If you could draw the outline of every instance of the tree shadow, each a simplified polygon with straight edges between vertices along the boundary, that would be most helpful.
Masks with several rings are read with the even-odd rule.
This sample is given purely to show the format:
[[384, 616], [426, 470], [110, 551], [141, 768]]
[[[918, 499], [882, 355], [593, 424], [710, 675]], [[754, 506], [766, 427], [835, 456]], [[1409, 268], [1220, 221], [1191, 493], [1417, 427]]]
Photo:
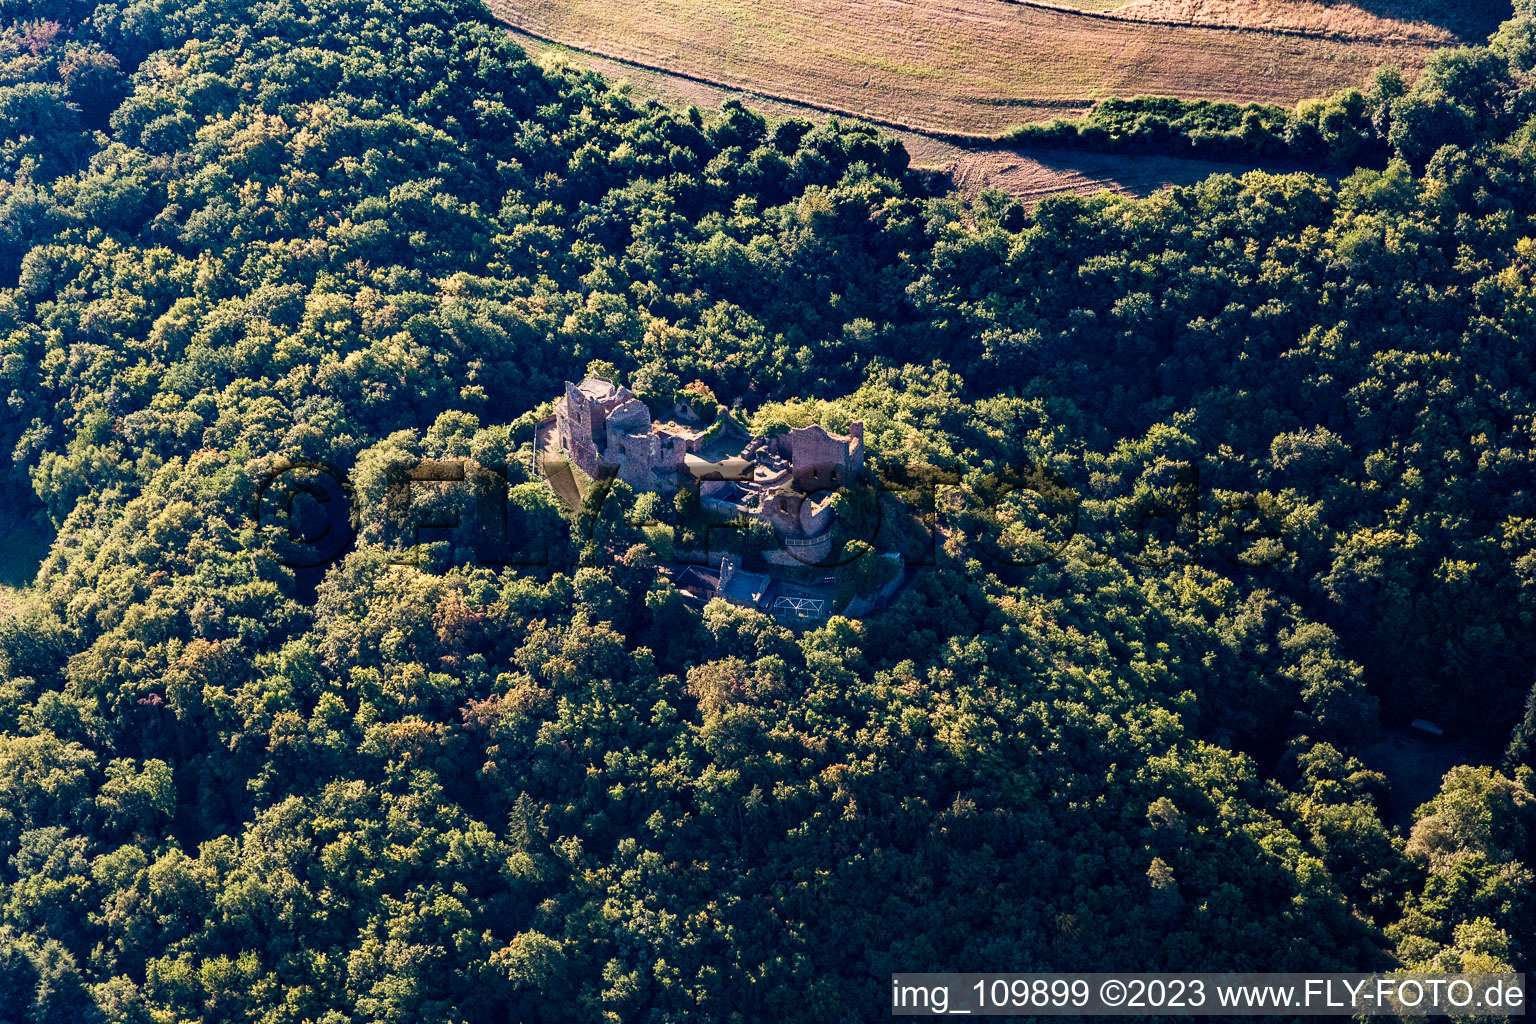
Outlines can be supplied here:
[[48, 555], [56, 533], [41, 515], [29, 515], [0, 527], [0, 584], [16, 588], [24, 588], [32, 584], [43, 560]]
[[1423, 22], [1446, 30], [1458, 36], [1466, 43], [1481, 43], [1503, 22], [1513, 17], [1513, 6], [1510, 0], [1350, 0], [1350, 5], [1378, 17]]

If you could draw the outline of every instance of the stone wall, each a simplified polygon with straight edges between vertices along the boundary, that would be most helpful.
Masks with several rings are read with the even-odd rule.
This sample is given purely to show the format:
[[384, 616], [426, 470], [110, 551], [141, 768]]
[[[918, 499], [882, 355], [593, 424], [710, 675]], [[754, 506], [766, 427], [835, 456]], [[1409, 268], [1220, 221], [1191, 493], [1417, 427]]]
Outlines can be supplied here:
[[783, 438], [783, 446], [793, 467], [793, 477], [797, 487], [808, 492], [828, 490], [847, 483], [863, 469], [863, 450], [862, 423], [855, 422], [848, 435], [831, 434], [817, 424], [794, 429]]
[[605, 402], [585, 394], [577, 385], [567, 382], [565, 386], [565, 397], [556, 403], [556, 427], [559, 446], [574, 463], [590, 476], [598, 477], [602, 448], [607, 442]]

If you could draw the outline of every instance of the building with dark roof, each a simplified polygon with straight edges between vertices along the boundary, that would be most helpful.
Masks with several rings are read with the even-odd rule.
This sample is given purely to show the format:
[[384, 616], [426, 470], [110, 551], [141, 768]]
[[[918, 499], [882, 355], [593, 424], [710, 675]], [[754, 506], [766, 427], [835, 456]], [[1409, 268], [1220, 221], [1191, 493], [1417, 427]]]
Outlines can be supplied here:
[[795, 583], [764, 574], [743, 571], [734, 556], [724, 556], [718, 570], [705, 566], [687, 566], [674, 579], [674, 585], [700, 605], [717, 598], [741, 607], [748, 607], [768, 614], [785, 625], [800, 627], [816, 625], [830, 617], [835, 597], [833, 586], [826, 583], [810, 586]]

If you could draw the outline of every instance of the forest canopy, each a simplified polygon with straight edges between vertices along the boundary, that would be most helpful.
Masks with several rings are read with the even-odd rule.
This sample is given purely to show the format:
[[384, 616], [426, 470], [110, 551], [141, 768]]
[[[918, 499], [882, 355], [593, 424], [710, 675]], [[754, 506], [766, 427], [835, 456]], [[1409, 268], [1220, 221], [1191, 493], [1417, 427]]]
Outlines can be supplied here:
[[[464, 0], [201, 2], [0, 1], [0, 368], [7, 527], [44, 536], [49, 553], [4, 595], [0, 632], [0, 1021], [480, 1022], [874, 1019], [892, 970], [1491, 970], [1527, 965], [1536, 947], [1536, 514], [1532, 340], [1536, 335], [1536, 25], [1517, 17], [1481, 46], [1442, 52], [1412, 84], [1385, 72], [1362, 90], [1287, 114], [1280, 137], [1373, 166], [1340, 174], [1228, 174], [1146, 198], [1055, 196], [1028, 210], [1002, 195], [933, 194], [896, 141], [852, 123], [769, 120], [733, 101], [710, 113], [642, 102], [595, 75], [533, 64], [479, 5]], [[693, 384], [760, 430], [862, 422], [873, 468], [940, 471], [990, 516], [946, 520], [933, 561], [885, 612], [798, 632], [718, 601], [696, 614], [659, 573], [651, 524], [683, 513], [628, 491], [569, 515], [522, 459], [532, 421], [594, 362], [647, 395]], [[514, 507], [551, 555], [544, 566], [400, 565], [367, 518], [392, 466], [464, 458], [506, 474]], [[359, 543], [318, 579], [285, 565], [251, 511], [273, 469], [300, 459], [347, 469], [359, 500]], [[1459, 766], [1420, 808], [1361, 757], [1373, 739], [1420, 717], [1493, 750], [1492, 764]], [[978, 534], [996, 526], [1016, 553], [1048, 545], [1034, 501], [997, 483], [1022, 466], [1073, 502], [1086, 527], [1048, 560], [988, 556]], [[1127, 133], [1256, 132], [1269, 116], [1121, 106]], [[1221, 558], [1248, 514], [1274, 527], [1263, 560]], [[1147, 509], [1183, 513], [1144, 558]]]

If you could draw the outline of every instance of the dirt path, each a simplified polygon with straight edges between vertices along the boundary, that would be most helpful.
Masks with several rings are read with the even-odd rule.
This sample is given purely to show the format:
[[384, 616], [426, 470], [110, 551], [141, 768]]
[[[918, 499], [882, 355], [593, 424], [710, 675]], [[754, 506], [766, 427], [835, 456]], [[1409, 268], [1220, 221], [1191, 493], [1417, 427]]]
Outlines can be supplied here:
[[[904, 142], [915, 168], [946, 173], [960, 192], [972, 198], [985, 188], [997, 188], [1033, 205], [1049, 195], [1064, 193], [1091, 194], [1106, 190], [1125, 194], [1146, 195], [1168, 186], [1193, 184], [1217, 172], [1240, 174], [1253, 168], [1249, 165], [1156, 156], [1123, 156], [1063, 150], [1020, 150], [980, 146], [863, 118], [847, 118], [873, 124]], [[708, 112], [732, 97], [769, 117], [823, 119], [836, 112], [676, 75], [549, 42], [511, 28], [510, 34], [534, 56], [567, 62], [575, 67], [595, 71], [616, 82], [625, 82], [637, 96], [674, 105], [693, 104]], [[1061, 109], [1062, 117], [1082, 112], [1084, 107]]]

